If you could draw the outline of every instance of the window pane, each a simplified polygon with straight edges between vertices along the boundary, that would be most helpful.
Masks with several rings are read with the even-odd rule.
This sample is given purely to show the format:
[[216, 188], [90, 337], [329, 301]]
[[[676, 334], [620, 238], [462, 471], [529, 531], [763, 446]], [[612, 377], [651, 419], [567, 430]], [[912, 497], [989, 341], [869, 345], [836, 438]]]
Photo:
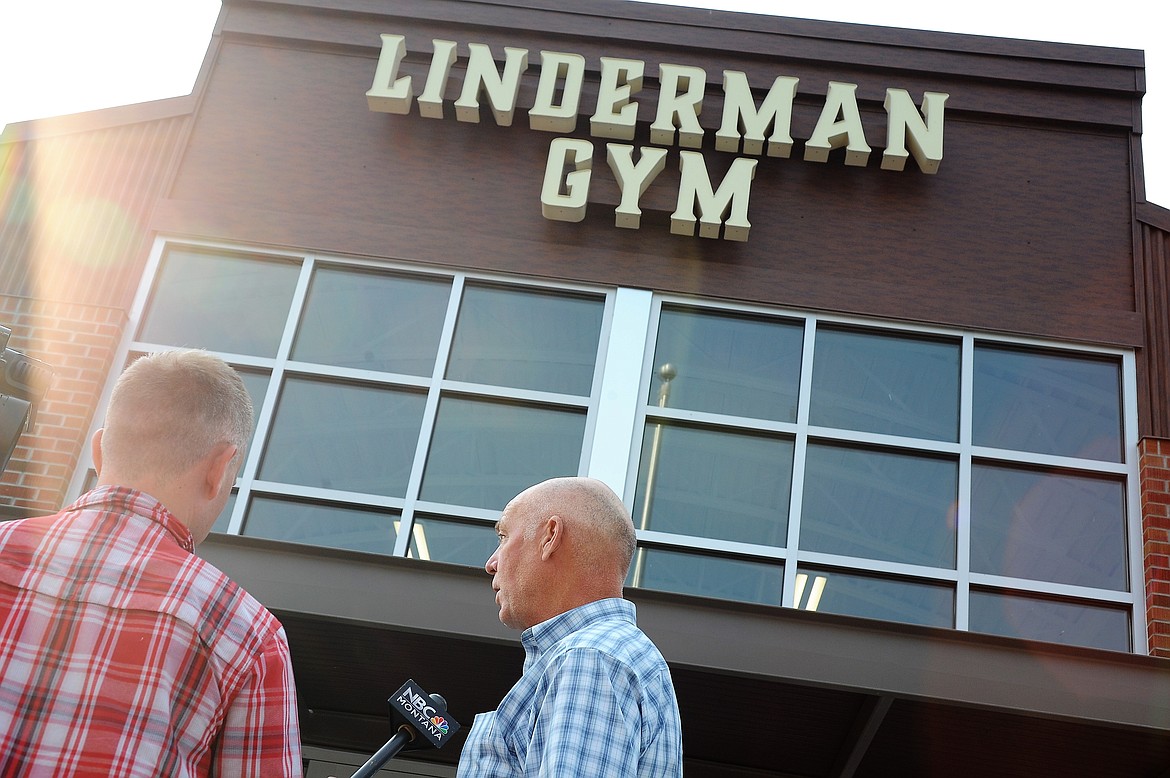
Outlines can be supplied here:
[[300, 270], [298, 264], [233, 256], [221, 256], [189, 250], [172, 249], [164, 258], [138, 338], [145, 342], [203, 348], [215, 351], [263, 356], [275, 356], [285, 325]]
[[856, 331], [819, 328], [816, 337], [810, 409], [810, 424], [875, 433], [952, 441], [957, 440], [959, 402], [960, 350], [958, 343]]
[[1117, 480], [1079, 476], [1066, 473], [1017, 469], [991, 465], [975, 465], [972, 476], [971, 567], [972, 571], [1123, 591], [1127, 589], [1124, 482]]
[[1117, 462], [1122, 461], [1122, 441], [1120, 373], [1118, 362], [1111, 360], [1076, 357], [979, 345], [974, 360], [973, 439], [976, 445]]
[[259, 418], [259, 413], [267, 391], [270, 379], [270, 373], [253, 371], [240, 368], [236, 368], [244, 384], [253, 405], [254, 412], [253, 423], [253, 435], [252, 446], [256, 442], [254, 438]]
[[800, 549], [912, 564], [954, 568], [956, 555], [955, 505], [957, 500], [958, 466], [953, 460], [870, 449], [810, 443], [807, 450], [805, 483], [800, 532]]
[[230, 522], [230, 518], [234, 509], [238, 493], [233, 489], [223, 509], [212, 527], [211, 532], [218, 533], [227, 533]]
[[[795, 421], [804, 325], [770, 319], [700, 313], [693, 310], [663, 308], [660, 319], [648, 403], [676, 408], [783, 421]], [[670, 396], [662, 403], [664, 385]]]
[[420, 517], [415, 520], [408, 552], [408, 557], [482, 568], [497, 546], [498, 542], [494, 527], [489, 524], [451, 521], [429, 517]]
[[430, 376], [433, 372], [451, 284], [444, 280], [323, 267], [315, 271], [292, 354], [293, 359], [355, 368], [406, 374]]
[[511, 498], [527, 487], [551, 477], [579, 474], [586, 418], [584, 413], [495, 402], [446, 397], [441, 400], [421, 491], [423, 499], [452, 504], [501, 510]]
[[932, 584], [875, 576], [804, 568], [798, 573], [794, 601], [797, 608], [816, 611], [930, 626], [954, 627], [954, 593], [950, 585]]
[[425, 401], [423, 394], [366, 385], [329, 382], [290, 377], [283, 388], [259, 472], [260, 479], [325, 488], [402, 497], [405, 493], [418, 440]]
[[785, 546], [794, 443], [787, 439], [679, 426], [648, 424], [645, 431], [638, 484], [633, 513], [635, 525], [641, 529], [781, 547]]
[[638, 548], [625, 583], [630, 586], [731, 600], [776, 605], [781, 604], [784, 567], [782, 563], [764, 563], [667, 550]]
[[1065, 644], [1120, 651], [1130, 652], [1130, 626], [1128, 613], [1124, 609], [1032, 597], [1009, 595], [997, 592], [972, 590], [970, 597], [969, 628], [973, 631]]
[[455, 380], [533, 390], [588, 396], [591, 391], [599, 343], [604, 304], [603, 299], [518, 289], [468, 286], [462, 299], [446, 378]]
[[398, 520], [396, 514], [333, 505], [304, 503], [265, 497], [254, 497], [249, 505], [243, 528], [243, 535], [373, 553], [392, 554], [395, 541], [394, 523]]

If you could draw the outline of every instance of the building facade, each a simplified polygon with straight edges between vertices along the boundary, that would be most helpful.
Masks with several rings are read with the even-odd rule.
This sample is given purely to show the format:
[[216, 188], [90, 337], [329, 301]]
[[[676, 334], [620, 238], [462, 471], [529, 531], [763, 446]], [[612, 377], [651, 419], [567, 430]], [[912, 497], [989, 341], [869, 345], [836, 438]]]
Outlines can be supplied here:
[[[492, 708], [520, 672], [518, 636], [499, 625], [482, 565], [496, 543], [492, 525], [509, 497], [544, 477], [581, 473], [606, 480], [628, 503], [640, 544], [627, 584], [643, 625], [672, 665], [683, 714], [687, 776], [790, 776], [1160, 774], [1170, 755], [1170, 211], [1145, 201], [1141, 154], [1142, 52], [912, 31], [596, 0], [561, 8], [524, 0], [227, 0], [191, 96], [14, 126], [0, 138], [0, 323], [12, 330], [9, 347], [52, 367], [2, 479], [6, 517], [53, 511], [85, 490], [93, 477], [86, 444], [120, 368], [140, 353], [189, 345], [218, 352], [242, 373], [257, 406], [257, 433], [231, 503], [200, 552], [242, 583], [286, 623], [296, 667], [310, 774], [342, 775], [390, 737], [384, 700], [409, 677], [445, 696], [457, 721]], [[407, 774], [452, 775], [461, 742], [396, 761]]]

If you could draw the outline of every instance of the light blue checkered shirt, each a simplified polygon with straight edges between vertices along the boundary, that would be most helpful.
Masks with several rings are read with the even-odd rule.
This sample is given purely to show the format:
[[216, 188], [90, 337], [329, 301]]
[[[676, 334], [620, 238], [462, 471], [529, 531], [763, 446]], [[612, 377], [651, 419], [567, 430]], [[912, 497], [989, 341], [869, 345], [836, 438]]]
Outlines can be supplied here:
[[650, 639], [637, 627], [634, 604], [615, 597], [590, 603], [526, 629], [521, 637], [526, 655], [522, 677], [505, 696], [496, 711], [477, 715], [461, 753], [458, 778], [499, 778], [518, 776], [555, 778], [596, 777], [682, 777], [681, 721], [668, 665]]

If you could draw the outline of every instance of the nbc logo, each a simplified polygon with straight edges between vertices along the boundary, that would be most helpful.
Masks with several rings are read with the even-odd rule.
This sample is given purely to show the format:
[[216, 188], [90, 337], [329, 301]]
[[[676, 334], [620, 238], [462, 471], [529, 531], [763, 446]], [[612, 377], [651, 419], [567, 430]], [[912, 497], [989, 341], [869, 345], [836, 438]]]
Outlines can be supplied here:
[[444, 718], [436, 716], [430, 719], [431, 723], [444, 733], [449, 732], [449, 726], [447, 722]]

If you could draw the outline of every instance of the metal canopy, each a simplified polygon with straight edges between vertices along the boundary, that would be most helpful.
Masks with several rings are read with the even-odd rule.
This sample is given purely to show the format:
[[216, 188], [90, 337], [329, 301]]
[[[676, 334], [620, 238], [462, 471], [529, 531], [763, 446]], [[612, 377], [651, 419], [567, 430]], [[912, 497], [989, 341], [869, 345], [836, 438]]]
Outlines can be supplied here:
[[[627, 594], [637, 605], [640, 625], [655, 641], [671, 665], [682, 713], [687, 777], [764, 775], [826, 778], [838, 776], [1030, 776], [1041, 774], [1160, 776], [1170, 763], [1170, 664], [1168, 660], [746, 604], [635, 590]], [[468, 729], [476, 712], [492, 710], [520, 673], [522, 656], [517, 634], [500, 625], [486, 574], [470, 568], [216, 534], [198, 550], [279, 615], [288, 632], [297, 678], [305, 745], [373, 754], [390, 736], [385, 698], [408, 678], [448, 699], [450, 714]], [[441, 751], [415, 752], [415, 758], [454, 764], [462, 744], [462, 733]]]

